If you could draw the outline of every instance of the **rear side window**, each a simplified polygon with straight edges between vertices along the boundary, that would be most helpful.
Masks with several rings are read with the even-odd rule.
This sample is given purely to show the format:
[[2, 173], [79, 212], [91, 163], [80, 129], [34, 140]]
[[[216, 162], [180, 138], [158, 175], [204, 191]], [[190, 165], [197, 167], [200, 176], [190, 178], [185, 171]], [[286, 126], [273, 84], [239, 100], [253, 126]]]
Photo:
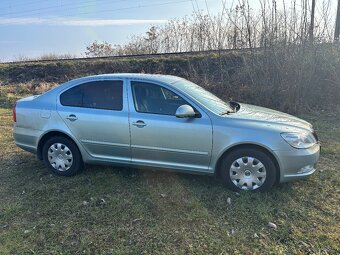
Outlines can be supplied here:
[[120, 111], [123, 107], [123, 81], [93, 81], [76, 86], [68, 90], [61, 94], [60, 99], [61, 104], [65, 106], [78, 107], [90, 108], [112, 110], [116, 110]]

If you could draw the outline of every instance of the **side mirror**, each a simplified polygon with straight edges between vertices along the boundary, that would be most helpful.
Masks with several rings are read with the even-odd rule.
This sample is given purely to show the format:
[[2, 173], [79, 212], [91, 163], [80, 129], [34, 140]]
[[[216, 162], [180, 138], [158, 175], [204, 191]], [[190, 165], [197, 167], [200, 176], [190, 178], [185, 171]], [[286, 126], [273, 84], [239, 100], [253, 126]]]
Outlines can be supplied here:
[[189, 105], [182, 105], [178, 107], [175, 114], [176, 117], [181, 118], [195, 117], [196, 115], [196, 114], [193, 108]]

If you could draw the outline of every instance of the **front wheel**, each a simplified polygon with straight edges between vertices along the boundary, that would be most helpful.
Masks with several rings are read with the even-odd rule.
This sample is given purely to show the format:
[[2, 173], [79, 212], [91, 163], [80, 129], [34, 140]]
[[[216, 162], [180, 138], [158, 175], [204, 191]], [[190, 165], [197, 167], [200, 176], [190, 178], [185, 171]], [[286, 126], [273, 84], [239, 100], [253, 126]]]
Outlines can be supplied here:
[[276, 177], [276, 168], [274, 163], [272, 159], [264, 152], [260, 150], [254, 149], [238, 149], [228, 154], [222, 161], [220, 172], [222, 176], [224, 183], [231, 189], [236, 191], [239, 190], [244, 190], [251, 191], [255, 190], [264, 191], [269, 190], [273, 185], [275, 181]]
[[60, 136], [56, 136], [51, 138], [47, 140], [43, 147], [43, 151], [42, 152], [43, 156], [43, 160], [45, 164], [48, 168], [50, 170], [54, 173], [58, 175], [67, 176], [72, 176], [76, 174], [81, 171], [82, 167], [82, 160], [81, 155], [75, 143], [69, 139]]

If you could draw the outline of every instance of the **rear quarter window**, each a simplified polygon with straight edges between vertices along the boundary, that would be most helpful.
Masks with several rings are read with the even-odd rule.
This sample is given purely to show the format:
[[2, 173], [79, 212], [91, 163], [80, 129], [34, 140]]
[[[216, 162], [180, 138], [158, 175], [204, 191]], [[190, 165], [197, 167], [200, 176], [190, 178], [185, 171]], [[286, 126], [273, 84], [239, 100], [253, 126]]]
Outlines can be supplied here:
[[120, 111], [123, 107], [123, 81], [94, 81], [92, 82], [84, 83], [76, 86], [62, 93], [60, 97], [60, 103], [65, 106], [78, 107], [90, 108], [112, 110], [116, 110]]
[[62, 105], [67, 106], [81, 107], [82, 105], [82, 95], [81, 86], [76, 86], [62, 93], [60, 97], [60, 101]]

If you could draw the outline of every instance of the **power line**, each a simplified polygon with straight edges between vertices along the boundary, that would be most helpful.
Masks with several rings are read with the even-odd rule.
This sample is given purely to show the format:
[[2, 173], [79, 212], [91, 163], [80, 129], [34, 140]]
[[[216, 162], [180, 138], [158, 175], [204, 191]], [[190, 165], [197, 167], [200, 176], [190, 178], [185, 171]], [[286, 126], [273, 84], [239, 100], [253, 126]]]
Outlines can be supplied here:
[[[93, 12], [78, 12], [77, 15], [86, 14], [94, 14], [110, 12], [114, 12], [128, 10], [134, 9], [151, 7], [156, 6], [161, 6], [175, 4], [189, 2], [193, 1], [191, 0], [181, 0], [177, 1], [165, 2], [159, 3], [149, 4], [134, 6], [119, 8], [113, 9], [109, 9]], [[26, 15], [24, 16], [17, 16], [12, 18], [24, 18], [28, 16]], [[69, 14], [67, 15], [63, 15], [63, 17], [68, 17], [73, 16]], [[12, 24], [21, 23], [21, 21], [17, 21], [19, 22], [12, 22]], [[73, 9], [71, 8], [67, 9], [69, 10]], [[48, 19], [52, 19], [50, 18], [45, 18]]]
[[[26, 15], [24, 16], [30, 15], [34, 15], [41, 14], [41, 11], [51, 10], [55, 10], [58, 9], [61, 11], [66, 10], [64, 11], [75, 10], [82, 8], [91, 7], [95, 7], [100, 6], [100, 1], [109, 1], [110, 4], [114, 4], [120, 2], [124, 2], [133, 1], [131, 0], [118, 0], [114, 1], [110, 0], [86, 0], [88, 1], [83, 1], [79, 4], [75, 2], [68, 3], [51, 6], [49, 6], [41, 8], [26, 10], [11, 12], [4, 13], [2, 16], [16, 15], [14, 16], [17, 17], [25, 17], [23, 16], [17, 16], [20, 15]], [[68, 7], [66, 8], [64, 10], [64, 7]], [[150, 2], [150, 1], [151, 0], [147, 1]], [[87, 5], [82, 5], [85, 4]]]
[[[78, 3], [74, 2], [63, 4], [62, 4], [35, 9], [32, 9], [24, 11], [18, 11], [5, 13], [4, 15], [23, 14], [39, 14], [41, 10], [42, 11], [49, 10], [53, 9], [54, 10], [58, 8], [63, 7], [73, 6], [73, 8], [67, 8], [67, 10], [71, 10], [81, 8], [95, 6], [98, 2], [98, 0], [89, 0], [87, 1], [82, 1], [80, 5]], [[111, 3], [115, 3], [120, 2], [127, 1], [129, 0], [118, 0], [113, 2], [112, 0], [100, 0], [103, 1], [110, 1]], [[82, 5], [82, 4], [90, 3], [87, 5]]]
[[[104, 10], [96, 13], [112, 12], [125, 10], [136, 9], [150, 7], [157, 6], [161, 6], [174, 4], [187, 2], [191, 2], [193, 0], [182, 0], [178, 1], [175, 1], [160, 3], [141, 5], [128, 7], [118, 8], [119, 9]], [[78, 15], [81, 14], [92, 14], [89, 12], [80, 12], [82, 13], [77, 13]]]
[[33, 1], [21, 3], [14, 3], [16, 4], [9, 3], [9, 5], [4, 8], [2, 9], [6, 9], [6, 7], [9, 9], [13, 8], [14, 7], [21, 6], [25, 6], [35, 4], [45, 2], [46, 4], [46, 0], [43, 0], [39, 1]]

